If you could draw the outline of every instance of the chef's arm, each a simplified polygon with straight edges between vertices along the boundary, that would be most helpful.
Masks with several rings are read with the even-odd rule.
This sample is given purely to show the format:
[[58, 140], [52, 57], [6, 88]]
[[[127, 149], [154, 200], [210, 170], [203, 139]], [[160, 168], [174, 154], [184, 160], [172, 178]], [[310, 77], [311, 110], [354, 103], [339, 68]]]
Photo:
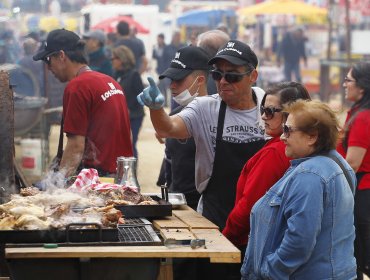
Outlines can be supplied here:
[[149, 86], [144, 89], [137, 97], [137, 100], [141, 105], [146, 106], [150, 109], [150, 114], [152, 123], [159, 137], [166, 138], [175, 138], [180, 139], [189, 138], [190, 136], [187, 130], [187, 128], [183, 120], [179, 117], [175, 115], [170, 117], [163, 108], [164, 106], [165, 100], [163, 95], [160, 91], [153, 78], [152, 77], [148, 77]]
[[166, 138], [171, 138], [182, 139], [189, 138], [190, 136], [186, 127], [185, 123], [182, 118], [176, 115], [170, 116], [167, 114], [163, 108], [156, 110], [150, 109], [150, 115], [152, 123], [159, 137]]
[[65, 176], [68, 177], [73, 175], [81, 162], [85, 147], [85, 137], [83, 136], [77, 135], [73, 135], [69, 134], [67, 137], [67, 141], [65, 149], [61, 160], [60, 167], [61, 168], [58, 169], [66, 171]]
[[348, 163], [352, 168], [356, 173], [360, 167], [367, 150], [365, 148], [354, 146], [349, 146], [347, 150], [346, 159]]

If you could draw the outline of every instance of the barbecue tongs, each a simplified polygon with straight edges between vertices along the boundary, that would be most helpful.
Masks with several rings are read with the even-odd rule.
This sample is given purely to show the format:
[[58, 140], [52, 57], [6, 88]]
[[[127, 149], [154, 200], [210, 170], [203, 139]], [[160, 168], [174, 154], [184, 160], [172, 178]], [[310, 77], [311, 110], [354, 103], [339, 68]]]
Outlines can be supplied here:
[[205, 239], [186, 239], [180, 240], [172, 238], [168, 238], [164, 240], [164, 244], [166, 247], [185, 246], [189, 246], [193, 249], [195, 249], [201, 247], [205, 247]]
[[165, 184], [161, 185], [160, 184], [162, 199], [163, 199], [167, 202], [169, 202], [168, 186], [166, 182]]

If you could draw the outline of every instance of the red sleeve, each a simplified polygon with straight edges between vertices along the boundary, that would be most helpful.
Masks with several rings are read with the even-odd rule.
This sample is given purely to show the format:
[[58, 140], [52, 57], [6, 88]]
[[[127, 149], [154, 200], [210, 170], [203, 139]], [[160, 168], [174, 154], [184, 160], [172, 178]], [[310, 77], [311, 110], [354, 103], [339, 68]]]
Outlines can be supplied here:
[[237, 184], [237, 188], [239, 191], [240, 198], [236, 200], [236, 203], [233, 209], [229, 215], [223, 233], [234, 245], [238, 246], [247, 244], [248, 236], [250, 229], [250, 213], [253, 206], [266, 192], [271, 187], [281, 178], [290, 165], [289, 160], [285, 155], [285, 145], [280, 141], [273, 146], [265, 147], [254, 156], [258, 156], [258, 160], [249, 160], [243, 170]]
[[366, 110], [359, 113], [356, 117], [350, 129], [349, 137], [348, 142], [348, 147], [354, 146], [363, 148], [368, 149], [370, 145], [370, 127], [369, 123], [370, 115], [370, 110]]

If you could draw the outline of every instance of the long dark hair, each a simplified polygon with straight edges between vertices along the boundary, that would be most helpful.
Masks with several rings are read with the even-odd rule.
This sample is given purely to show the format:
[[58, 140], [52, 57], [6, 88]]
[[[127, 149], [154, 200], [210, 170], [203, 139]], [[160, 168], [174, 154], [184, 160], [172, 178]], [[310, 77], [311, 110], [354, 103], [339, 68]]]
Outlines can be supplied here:
[[364, 92], [363, 97], [359, 100], [354, 103], [351, 108], [351, 116], [344, 128], [344, 133], [343, 146], [347, 151], [348, 145], [348, 139], [350, 128], [358, 113], [364, 110], [370, 110], [370, 62], [361, 62], [354, 65], [351, 72], [352, 76], [355, 81], [357, 87], [361, 88]]

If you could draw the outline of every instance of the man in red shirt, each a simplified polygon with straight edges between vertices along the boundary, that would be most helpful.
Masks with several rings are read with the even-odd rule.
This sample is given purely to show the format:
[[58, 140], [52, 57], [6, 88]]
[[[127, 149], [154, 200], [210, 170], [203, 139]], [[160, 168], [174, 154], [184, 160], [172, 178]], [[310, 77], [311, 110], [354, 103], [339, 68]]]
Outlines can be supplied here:
[[76, 33], [63, 29], [58, 29], [50, 32], [45, 43], [45, 48], [33, 57], [35, 61], [42, 60], [48, 65], [48, 69], [53, 73], [56, 78], [62, 82], [68, 82], [64, 92], [63, 101], [63, 118], [62, 123], [63, 131], [67, 136], [67, 141], [60, 164], [59, 169], [67, 177], [72, 175], [81, 168], [94, 168], [98, 170], [100, 176], [105, 176], [116, 172], [116, 157], [121, 156], [133, 156], [129, 118], [125, 95], [119, 84], [109, 76], [92, 70], [87, 66], [87, 56], [85, 52], [85, 43]]

